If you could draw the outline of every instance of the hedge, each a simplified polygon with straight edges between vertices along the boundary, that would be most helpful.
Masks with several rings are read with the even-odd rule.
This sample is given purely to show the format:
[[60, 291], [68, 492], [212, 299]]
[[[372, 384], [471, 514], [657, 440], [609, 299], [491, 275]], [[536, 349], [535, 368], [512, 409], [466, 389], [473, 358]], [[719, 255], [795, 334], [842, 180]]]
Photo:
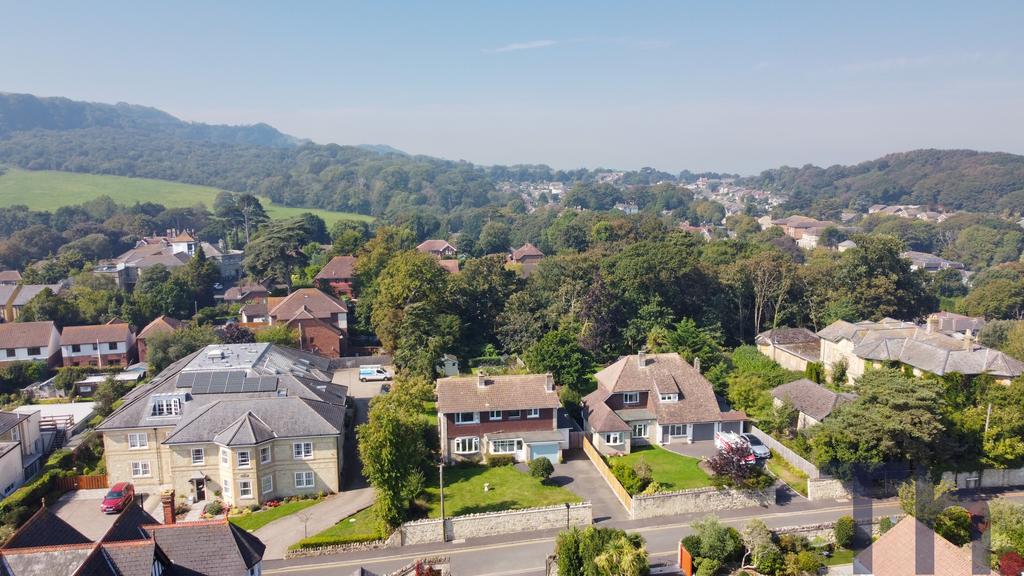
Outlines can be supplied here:
[[42, 474], [30, 482], [22, 486], [0, 502], [0, 514], [4, 523], [17, 526], [26, 520], [40, 505], [44, 497], [61, 495], [55, 493], [55, 484], [57, 478], [75, 473], [68, 470], [72, 466], [74, 459], [73, 453], [67, 449], [62, 449], [53, 453], [48, 459], [42, 470]]
[[378, 541], [383, 539], [378, 535], [352, 535], [350, 536], [314, 536], [304, 539], [297, 543], [290, 546], [289, 550], [309, 549], [325, 547]]

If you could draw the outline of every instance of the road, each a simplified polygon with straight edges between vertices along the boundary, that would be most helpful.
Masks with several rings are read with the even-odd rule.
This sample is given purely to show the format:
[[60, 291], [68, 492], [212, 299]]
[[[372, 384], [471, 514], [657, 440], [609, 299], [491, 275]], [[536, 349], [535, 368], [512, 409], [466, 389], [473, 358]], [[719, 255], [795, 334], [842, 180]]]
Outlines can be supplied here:
[[[451, 557], [451, 573], [460, 576], [543, 576], [545, 559], [553, 550], [557, 531], [550, 530], [480, 539], [462, 543], [434, 544], [284, 561], [264, 561], [264, 574], [323, 576], [349, 573], [360, 566], [381, 574], [395, 570], [417, 559], [438, 555]], [[841, 516], [853, 514], [853, 504], [849, 502], [811, 503], [805, 501], [799, 505], [771, 507], [763, 510], [749, 509], [721, 512], [716, 515], [726, 524], [741, 530], [750, 519], [760, 518], [772, 529], [833, 521]], [[674, 563], [679, 539], [691, 533], [689, 524], [702, 518], [702, 513], [681, 516], [637, 521], [608, 522], [601, 525], [621, 528], [641, 534], [645, 538], [652, 566]], [[898, 502], [891, 499], [873, 501], [871, 513], [874, 517], [900, 513]], [[1018, 503], [1024, 503], [1024, 492], [1008, 492], [994, 496]], [[969, 497], [970, 501], [989, 500], [993, 495]]]

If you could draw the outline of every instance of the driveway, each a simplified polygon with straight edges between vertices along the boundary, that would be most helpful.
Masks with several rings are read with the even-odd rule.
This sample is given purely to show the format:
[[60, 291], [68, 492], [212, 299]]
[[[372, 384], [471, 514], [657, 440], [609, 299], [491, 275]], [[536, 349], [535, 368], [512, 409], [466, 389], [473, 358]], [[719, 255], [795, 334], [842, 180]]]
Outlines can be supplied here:
[[713, 440], [707, 440], [705, 441], [697, 441], [690, 443], [679, 441], [662, 446], [664, 448], [682, 455], [699, 459], [711, 458], [718, 453]]
[[88, 538], [94, 541], [98, 540], [106, 533], [117, 517], [117, 514], [105, 514], [100, 511], [100, 504], [108, 489], [87, 489], [70, 491], [62, 496], [50, 507], [50, 511], [69, 524]]
[[592, 510], [595, 524], [611, 520], [629, 520], [629, 515], [612, 491], [605, 480], [596, 469], [593, 464], [581, 450], [570, 450], [565, 452], [565, 462], [555, 465], [555, 470], [549, 481], [554, 484], [568, 489], [585, 500], [589, 500], [592, 504]]

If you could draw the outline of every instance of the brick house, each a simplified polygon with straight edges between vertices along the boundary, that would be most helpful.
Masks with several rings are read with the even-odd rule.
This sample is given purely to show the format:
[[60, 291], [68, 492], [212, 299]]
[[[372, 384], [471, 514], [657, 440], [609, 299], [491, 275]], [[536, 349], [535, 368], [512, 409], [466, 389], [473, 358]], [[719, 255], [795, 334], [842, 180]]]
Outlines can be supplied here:
[[478, 461], [490, 455], [508, 454], [521, 462], [544, 456], [556, 464], [560, 459], [561, 451], [568, 448], [569, 424], [560, 425], [559, 412], [560, 403], [551, 374], [530, 374], [524, 375], [454, 377], [437, 380], [437, 406], [442, 452], [446, 461], [463, 460]]
[[457, 249], [447, 241], [442, 239], [430, 239], [424, 241], [416, 247], [417, 251], [430, 254], [440, 259], [449, 259], [456, 258], [458, 253]]
[[742, 432], [747, 417], [744, 412], [723, 410], [710, 382], [676, 353], [648, 354], [642, 352], [636, 355], [624, 356], [596, 374], [598, 389], [584, 397], [583, 413], [586, 431], [592, 434], [594, 446], [604, 454], [629, 453], [633, 445], [660, 444], [712, 440], [717, 431]]
[[59, 337], [64, 367], [75, 366], [127, 366], [132, 363], [135, 351], [135, 336], [127, 323], [113, 321], [109, 324], [82, 326], [66, 326]]
[[146, 343], [148, 338], [156, 334], [171, 333], [181, 328], [184, 324], [183, 322], [174, 318], [165, 315], [161, 315], [150, 323], [140, 331], [136, 337], [136, 343], [138, 354], [138, 359], [141, 363], [147, 361], [147, 348]]
[[545, 256], [538, 248], [531, 243], [527, 243], [519, 248], [511, 252], [509, 258], [509, 262], [519, 266], [521, 276], [527, 277], [535, 271], [539, 263]]
[[334, 256], [314, 278], [315, 283], [323, 290], [329, 290], [339, 297], [343, 295], [350, 299], [354, 298], [353, 286], [354, 268], [357, 259], [353, 256]]
[[245, 304], [256, 303], [266, 305], [269, 294], [268, 290], [264, 285], [253, 283], [230, 287], [226, 290], [223, 296], [224, 303], [235, 304]]
[[0, 324], [0, 366], [4, 366], [14, 362], [25, 361], [41, 361], [46, 362], [48, 366], [55, 366], [60, 363], [60, 335], [53, 322], [48, 321], [34, 322], [6, 323]]
[[348, 331], [347, 319], [348, 309], [344, 303], [315, 288], [304, 288], [295, 291], [285, 298], [269, 298], [267, 316], [271, 325], [284, 324], [299, 332], [300, 349], [331, 357], [343, 357], [347, 351]]

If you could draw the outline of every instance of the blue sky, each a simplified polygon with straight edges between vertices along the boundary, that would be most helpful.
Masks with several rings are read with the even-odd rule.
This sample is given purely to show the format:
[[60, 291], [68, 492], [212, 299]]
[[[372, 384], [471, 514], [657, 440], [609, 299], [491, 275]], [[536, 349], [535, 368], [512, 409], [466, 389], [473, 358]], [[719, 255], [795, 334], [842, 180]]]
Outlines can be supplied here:
[[158, 107], [185, 119], [215, 123], [269, 123], [288, 133], [320, 142], [389, 144], [406, 151], [482, 163], [546, 163], [556, 167], [637, 167], [753, 172], [780, 165], [852, 163], [891, 152], [923, 147], [970, 148], [1024, 153], [1024, 2], [948, 2], [454, 2], [30, 2], [1, 0], [0, 13], [0, 90], [106, 102], [122, 101]]

